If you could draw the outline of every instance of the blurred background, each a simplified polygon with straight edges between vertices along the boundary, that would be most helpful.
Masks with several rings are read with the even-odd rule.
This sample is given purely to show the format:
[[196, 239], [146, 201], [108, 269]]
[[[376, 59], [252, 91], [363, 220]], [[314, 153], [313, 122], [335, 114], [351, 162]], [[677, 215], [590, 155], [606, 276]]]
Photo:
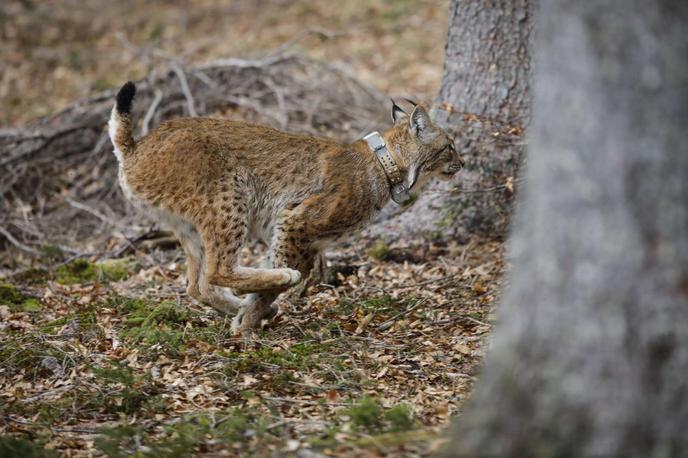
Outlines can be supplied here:
[[329, 1], [241, 0], [156, 1], [59, 0], [53, 1], [3, 0], [0, 10], [0, 119], [0, 126], [19, 125], [37, 117], [51, 114], [77, 100], [119, 86], [128, 79], [140, 79], [172, 57], [186, 64], [198, 64], [225, 57], [258, 58], [289, 48], [302, 52], [314, 58], [345, 63], [358, 78], [389, 94], [403, 93], [420, 97], [433, 97], [439, 87], [447, 28], [448, 0], [347, 0], [334, 3]]

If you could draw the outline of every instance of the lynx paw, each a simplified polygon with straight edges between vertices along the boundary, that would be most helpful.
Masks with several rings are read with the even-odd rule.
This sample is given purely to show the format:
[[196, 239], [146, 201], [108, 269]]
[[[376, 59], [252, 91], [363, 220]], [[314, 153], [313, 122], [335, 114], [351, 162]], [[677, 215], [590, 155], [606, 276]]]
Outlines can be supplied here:
[[283, 268], [279, 269], [284, 273], [284, 280], [283, 284], [286, 285], [291, 286], [295, 285], [299, 283], [301, 279], [301, 273], [296, 270], [288, 268]]
[[276, 305], [272, 304], [267, 308], [263, 310], [258, 310], [250, 306], [243, 307], [235, 317], [232, 322], [231, 329], [232, 334], [248, 334], [260, 328], [260, 324], [263, 319], [270, 320], [276, 316], [280, 309]]

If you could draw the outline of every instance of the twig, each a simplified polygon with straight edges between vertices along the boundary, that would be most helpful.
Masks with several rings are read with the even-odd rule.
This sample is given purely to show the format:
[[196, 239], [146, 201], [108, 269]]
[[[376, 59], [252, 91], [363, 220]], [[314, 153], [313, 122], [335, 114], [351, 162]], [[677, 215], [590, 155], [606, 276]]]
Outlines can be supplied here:
[[402, 316], [408, 315], [409, 314], [421, 305], [427, 302], [426, 300], [420, 300], [414, 304], [414, 305], [399, 313], [398, 313], [377, 327], [377, 331], [384, 331], [392, 327], [397, 319]]
[[489, 324], [482, 321], [474, 318], [467, 315], [457, 315], [450, 318], [445, 319], [434, 322], [433, 325], [443, 325], [452, 323], [457, 321], [464, 320], [470, 321], [476, 324], [485, 326], [489, 326]]
[[142, 129], [142, 135], [146, 135], [149, 131], [151, 121], [154, 115], [157, 108], [163, 97], [163, 93], [160, 89], [156, 88], [154, 98], [149, 107], [147, 111], [143, 120]]
[[55, 395], [74, 388], [74, 385], [66, 385], [54, 389], [46, 391], [22, 400], [21, 402], [24, 404], [28, 404], [41, 399]]
[[152, 234], [158, 232], [152, 227], [146, 231], [140, 234], [136, 238], [130, 239], [125, 237], [125, 241], [122, 246], [108, 253], [105, 253], [102, 257], [106, 259], [115, 258], [120, 256], [128, 249], [133, 246], [138, 242], [147, 238]]
[[20, 242], [8, 231], [4, 227], [0, 226], [0, 232], [8, 241], [21, 250], [30, 253], [34, 255], [39, 255], [41, 252]]
[[426, 280], [412, 285], [403, 286], [393, 289], [398, 290], [402, 290], [414, 288], [427, 285], [432, 283], [441, 282], [455, 277], [456, 274], [450, 274], [440, 277]]
[[186, 99], [188, 108], [189, 116], [193, 117], [197, 117], [198, 115], [195, 109], [195, 105], [193, 97], [191, 93], [185, 73], [181, 66], [178, 63], [174, 62], [170, 65], [177, 76], [180, 82], [182, 90]]
[[76, 201], [70, 198], [66, 198], [67, 202], [73, 207], [80, 210], [84, 211], [96, 217], [107, 224], [111, 225], [115, 227], [120, 227], [120, 223], [116, 222], [117, 221], [112, 220], [98, 211], [92, 208], [85, 204]]

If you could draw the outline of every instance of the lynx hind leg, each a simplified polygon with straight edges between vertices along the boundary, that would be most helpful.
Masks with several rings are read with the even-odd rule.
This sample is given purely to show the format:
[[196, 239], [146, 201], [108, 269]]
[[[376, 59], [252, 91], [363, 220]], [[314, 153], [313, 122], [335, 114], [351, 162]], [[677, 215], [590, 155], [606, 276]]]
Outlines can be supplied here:
[[299, 272], [288, 268], [278, 269], [257, 269], [238, 266], [239, 253], [247, 234], [248, 208], [245, 198], [227, 185], [221, 185], [220, 190], [208, 204], [203, 206], [203, 211], [198, 213], [196, 224], [203, 242], [204, 252], [202, 274], [199, 284], [202, 293], [210, 290], [212, 285], [231, 288], [234, 294], [241, 295], [254, 292], [279, 291], [286, 289], [301, 280]]
[[[297, 270], [303, 279], [307, 279], [319, 251], [310, 247], [306, 240], [293, 231], [287, 231], [277, 228], [270, 252], [270, 260], [273, 268], [289, 268]], [[233, 321], [232, 329], [235, 333], [246, 332], [259, 327], [262, 320], [272, 318], [277, 314], [278, 309], [274, 302], [279, 294], [273, 293], [263, 293], [250, 295], [244, 308], [242, 308]]]
[[271, 319], [278, 313], [278, 309], [274, 303], [279, 294], [277, 293], [254, 293], [249, 296], [244, 306], [240, 310], [234, 318], [232, 322], [232, 332], [236, 334], [240, 333], [244, 334], [249, 333], [259, 328], [262, 320], [267, 320]]
[[[230, 290], [218, 287], [208, 286], [205, 277], [205, 273], [203, 267], [203, 247], [200, 237], [196, 231], [191, 228], [191, 230], [181, 231], [175, 231], [185, 252], [187, 259], [187, 294], [201, 303], [208, 305], [223, 313], [229, 314], [233, 314], [237, 312], [243, 304], [240, 298], [234, 296]], [[203, 292], [200, 284], [203, 284]]]

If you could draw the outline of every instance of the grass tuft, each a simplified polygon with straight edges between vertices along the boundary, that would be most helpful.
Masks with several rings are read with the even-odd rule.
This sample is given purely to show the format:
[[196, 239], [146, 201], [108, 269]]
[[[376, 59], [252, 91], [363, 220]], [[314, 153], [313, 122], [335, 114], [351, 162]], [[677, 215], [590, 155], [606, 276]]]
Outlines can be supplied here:
[[352, 426], [357, 429], [370, 433], [397, 432], [411, 430], [414, 426], [410, 408], [403, 404], [396, 405], [386, 410], [382, 407], [378, 400], [372, 397], [365, 396], [345, 412], [350, 417]]
[[377, 400], [369, 396], [365, 396], [345, 412], [350, 417], [352, 425], [357, 429], [373, 433], [382, 431], [383, 425], [383, 409]]
[[134, 262], [129, 258], [105, 260], [99, 263], [93, 263], [83, 259], [78, 259], [70, 262], [57, 268], [55, 272], [55, 279], [58, 283], [67, 285], [83, 283], [88, 283], [97, 281], [101, 282], [120, 281], [126, 279], [135, 268]]
[[246, 409], [235, 408], [224, 412], [202, 413], [185, 416], [173, 424], [165, 426], [163, 435], [151, 436], [141, 428], [130, 425], [101, 429], [102, 436], [94, 443], [98, 449], [110, 458], [122, 458], [134, 455], [138, 457], [153, 457], [164, 456], [173, 457], [192, 456], [209, 446], [226, 448], [231, 444], [265, 436], [268, 421], [266, 417]]
[[50, 277], [49, 271], [39, 268], [31, 268], [15, 274], [11, 277], [12, 281], [18, 284], [34, 286], [40, 286], [45, 285]]
[[0, 304], [8, 305], [11, 311], [16, 312], [35, 312], [41, 310], [41, 305], [38, 299], [25, 295], [12, 285], [4, 283], [5, 284], [0, 284]]
[[409, 406], [403, 404], [399, 404], [386, 411], [384, 415], [385, 419], [388, 423], [388, 430], [392, 432], [398, 432], [410, 430], [414, 427], [414, 421]]
[[382, 240], [378, 240], [369, 248], [366, 253], [371, 257], [379, 261], [383, 261], [387, 260], [390, 256], [392, 252], [390, 247]]
[[45, 448], [36, 442], [25, 439], [7, 435], [0, 435], [0, 457], [42, 458], [51, 458], [59, 456], [55, 451]]

